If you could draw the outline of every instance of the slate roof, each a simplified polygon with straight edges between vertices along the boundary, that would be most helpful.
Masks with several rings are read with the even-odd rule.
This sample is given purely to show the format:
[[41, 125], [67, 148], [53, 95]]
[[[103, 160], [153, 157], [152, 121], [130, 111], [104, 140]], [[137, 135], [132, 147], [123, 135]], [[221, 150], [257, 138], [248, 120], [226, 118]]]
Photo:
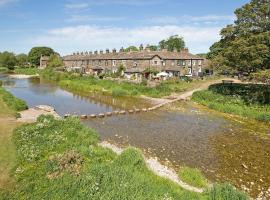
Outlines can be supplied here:
[[201, 60], [205, 59], [201, 57], [190, 53], [185, 51], [181, 52], [177, 52], [159, 51], [140, 51], [136, 52], [123, 52], [113, 53], [93, 54], [73, 55], [64, 56], [63, 59], [67, 61], [72, 60], [123, 60], [147, 60], [151, 59], [156, 56], [157, 56], [164, 60], [168, 60], [187, 59], [203, 59]]

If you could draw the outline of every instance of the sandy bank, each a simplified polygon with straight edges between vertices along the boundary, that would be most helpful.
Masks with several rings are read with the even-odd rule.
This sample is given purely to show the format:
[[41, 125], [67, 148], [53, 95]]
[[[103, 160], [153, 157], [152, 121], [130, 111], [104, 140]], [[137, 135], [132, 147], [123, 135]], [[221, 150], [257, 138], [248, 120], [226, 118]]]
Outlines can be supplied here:
[[11, 78], [21, 79], [25, 79], [34, 77], [38, 77], [39, 75], [38, 74], [34, 75], [30, 75], [18, 74], [12, 74], [8, 76]]
[[44, 105], [40, 105], [33, 108], [30, 108], [24, 111], [21, 111], [20, 114], [21, 117], [16, 120], [19, 122], [32, 123], [37, 121], [37, 118], [41, 115], [52, 115], [57, 118], [61, 117], [55, 112], [54, 108], [49, 106]]

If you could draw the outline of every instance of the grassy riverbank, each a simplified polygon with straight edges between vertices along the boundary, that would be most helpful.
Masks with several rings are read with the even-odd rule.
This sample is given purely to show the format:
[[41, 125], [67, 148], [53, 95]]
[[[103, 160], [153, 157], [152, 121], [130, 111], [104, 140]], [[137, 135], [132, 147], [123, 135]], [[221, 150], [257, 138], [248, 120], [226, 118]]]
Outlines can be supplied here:
[[24, 68], [15, 68], [13, 72], [16, 74], [31, 75], [35, 75], [39, 73], [39, 69], [32, 67], [26, 67]]
[[[13, 167], [15, 166], [16, 158], [16, 152], [15, 147], [12, 141], [12, 133], [15, 128], [21, 124], [17, 122], [16, 123], [15, 117], [17, 112], [18, 111], [14, 109], [14, 105], [9, 107], [3, 99], [3, 97], [7, 95], [8, 92], [4, 91], [4, 89], [0, 87], [0, 198], [1, 200], [1, 195], [3, 191], [10, 191], [14, 188], [15, 182], [15, 180], [10, 176], [10, 172]], [[9, 98], [9, 100], [14, 100], [14, 98]]]
[[49, 116], [45, 117], [41, 116], [36, 124], [23, 125], [14, 132], [13, 140], [16, 146], [17, 158], [17, 164], [12, 173], [18, 183], [15, 192], [5, 194], [7, 199], [37, 199], [42, 196], [45, 199], [101, 199], [105, 200], [116, 199], [180, 199], [215, 199], [222, 196], [220, 199], [226, 199], [225, 196], [231, 199], [247, 199], [243, 194], [234, 190], [231, 186], [227, 189], [223, 186], [215, 186], [213, 190], [202, 194], [186, 191], [179, 186], [165, 179], [159, 177], [155, 175], [147, 168], [141, 153], [136, 149], [127, 149], [119, 157], [111, 151], [98, 146], [98, 136], [94, 131], [83, 126], [78, 119], [72, 118], [56, 120]]
[[59, 82], [59, 85], [65, 88], [79, 92], [85, 93], [94, 92], [101, 92], [110, 94], [114, 96], [138, 96], [143, 95], [151, 97], [162, 97], [170, 95], [172, 93], [178, 93], [186, 91], [196, 87], [196, 86], [215, 78], [210, 78], [207, 80], [195, 80], [188, 82], [181, 80], [171, 80], [162, 82], [161, 84], [155, 87], [149, 87], [143, 84], [136, 84], [124, 82], [120, 82], [108, 80], [100, 80], [93, 77], [82, 77], [77, 75], [65, 73], [54, 72], [53, 70], [48, 69], [41, 72], [41, 76], [47, 79]]
[[248, 84], [217, 84], [209, 87], [209, 89], [207, 90], [195, 92], [191, 99], [198, 103], [206, 106], [210, 108], [221, 112], [239, 115], [245, 117], [255, 119], [261, 121], [270, 122], [270, 85]]

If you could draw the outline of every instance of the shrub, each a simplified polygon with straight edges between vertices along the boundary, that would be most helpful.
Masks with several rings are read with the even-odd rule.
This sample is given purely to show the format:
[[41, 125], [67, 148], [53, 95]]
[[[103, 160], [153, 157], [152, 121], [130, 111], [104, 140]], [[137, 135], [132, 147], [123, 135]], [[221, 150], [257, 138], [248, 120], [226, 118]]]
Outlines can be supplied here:
[[228, 184], [214, 184], [214, 185], [210, 192], [209, 193], [209, 199], [212, 200], [248, 200], [249, 198], [243, 193], [239, 191], [238, 191], [232, 186]]

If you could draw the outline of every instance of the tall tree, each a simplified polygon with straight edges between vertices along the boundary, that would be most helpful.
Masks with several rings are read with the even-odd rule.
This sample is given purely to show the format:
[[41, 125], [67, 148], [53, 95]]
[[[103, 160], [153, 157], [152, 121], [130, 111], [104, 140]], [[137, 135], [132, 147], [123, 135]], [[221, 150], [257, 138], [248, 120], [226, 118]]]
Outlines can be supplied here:
[[5, 67], [11, 70], [13, 70], [15, 66], [17, 63], [17, 61], [14, 53], [5, 51], [6, 52], [0, 53], [0, 67]]
[[62, 60], [59, 55], [55, 54], [51, 55], [48, 61], [48, 67], [53, 68], [60, 67], [64, 65]]
[[33, 47], [30, 51], [28, 55], [29, 62], [33, 65], [35, 66], [39, 66], [40, 62], [40, 58], [42, 55], [45, 56], [49, 56], [55, 54], [54, 50], [52, 48], [46, 47]]
[[28, 56], [25, 54], [18, 54], [17, 56], [16, 54], [17, 65], [21, 67], [26, 67], [24, 66], [28, 65]]
[[246, 4], [242, 7], [236, 10], [235, 12], [237, 19], [233, 25], [229, 25], [225, 28], [221, 30], [222, 39], [218, 42], [212, 45], [210, 52], [207, 57], [212, 60], [212, 64], [216, 67], [222, 70], [225, 69], [230, 69], [231, 71], [242, 72], [247, 72], [248, 74], [255, 71], [270, 68], [270, 17], [270, 4], [269, 0], [251, 0], [251, 2]]
[[183, 38], [177, 35], [173, 35], [175, 36], [172, 36], [165, 40], [160, 41], [159, 44], [160, 49], [168, 49], [168, 51], [174, 51], [175, 48], [179, 53], [182, 49], [186, 48], [185, 47], [185, 43]]

